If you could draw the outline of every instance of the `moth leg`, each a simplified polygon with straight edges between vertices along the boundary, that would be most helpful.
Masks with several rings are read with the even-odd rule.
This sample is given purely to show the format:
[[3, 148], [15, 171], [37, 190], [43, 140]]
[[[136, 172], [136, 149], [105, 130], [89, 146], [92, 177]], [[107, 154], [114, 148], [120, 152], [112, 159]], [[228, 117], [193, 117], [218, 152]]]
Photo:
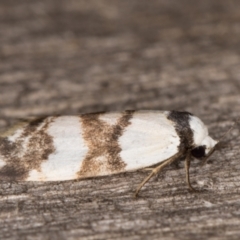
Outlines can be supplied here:
[[149, 167], [141, 169], [143, 171], [153, 171], [155, 169], [150, 167], [148, 168]]
[[186, 158], [185, 161], [186, 178], [186, 181], [190, 191], [194, 192], [197, 191], [195, 188], [193, 188], [190, 182], [189, 169], [190, 167], [191, 157], [190, 153], [188, 153]]
[[135, 197], [137, 197], [139, 192], [144, 185], [155, 175], [159, 172], [166, 166], [170, 164], [180, 157], [183, 154], [181, 153], [177, 153], [177, 154], [166, 160], [162, 163], [156, 167], [152, 169], [152, 171], [139, 185], [135, 193]]
[[149, 176], [148, 174], [148, 177], [144, 179], [141, 183], [141, 185], [140, 183], [135, 193], [135, 197], [137, 197], [139, 192], [144, 185], [149, 181], [152, 176], [156, 174], [154, 170], [155, 170], [154, 168]]

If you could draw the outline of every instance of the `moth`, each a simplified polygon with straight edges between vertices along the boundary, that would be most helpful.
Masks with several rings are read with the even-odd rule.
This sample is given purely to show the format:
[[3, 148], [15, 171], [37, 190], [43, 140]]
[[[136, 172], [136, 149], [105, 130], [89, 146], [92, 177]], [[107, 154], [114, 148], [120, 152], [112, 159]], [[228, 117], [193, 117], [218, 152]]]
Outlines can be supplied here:
[[42, 118], [38, 118], [27, 121], [22, 121], [10, 128], [5, 132], [0, 135], [0, 180], [9, 181], [61, 181], [75, 179], [81, 179], [114, 174], [142, 169], [152, 167], [151, 172], [138, 187], [136, 191], [136, 196], [147, 181], [166, 166], [176, 161], [180, 158], [185, 157], [186, 178], [187, 184], [190, 190], [194, 190], [190, 182], [189, 175], [190, 162], [192, 158], [202, 159], [204, 161], [215, 151], [218, 142], [208, 135], [208, 129], [200, 119], [188, 112], [170, 111], [126, 111], [122, 112], [97, 113], [85, 114], [77, 116], [53, 116]]

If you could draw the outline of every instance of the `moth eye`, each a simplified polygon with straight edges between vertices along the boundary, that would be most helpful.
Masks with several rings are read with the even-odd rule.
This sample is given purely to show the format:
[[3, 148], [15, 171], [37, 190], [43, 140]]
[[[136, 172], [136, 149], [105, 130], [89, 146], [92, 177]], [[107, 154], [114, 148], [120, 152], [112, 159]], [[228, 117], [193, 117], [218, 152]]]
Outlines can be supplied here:
[[196, 158], [201, 158], [205, 156], [205, 148], [207, 147], [203, 146], [198, 146], [200, 147], [197, 147], [192, 150], [191, 151], [192, 156]]

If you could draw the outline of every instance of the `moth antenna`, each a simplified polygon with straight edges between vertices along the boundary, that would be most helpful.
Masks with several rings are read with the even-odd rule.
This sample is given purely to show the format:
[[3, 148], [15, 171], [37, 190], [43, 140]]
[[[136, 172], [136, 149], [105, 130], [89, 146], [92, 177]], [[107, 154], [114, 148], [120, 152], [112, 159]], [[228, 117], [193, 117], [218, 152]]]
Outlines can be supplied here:
[[227, 135], [231, 132], [234, 127], [240, 122], [240, 118], [236, 120], [235, 120], [233, 125], [223, 134], [217, 142], [217, 143], [214, 147], [203, 160], [202, 164], [200, 165], [202, 166], [206, 164], [209, 158], [213, 153], [216, 149], [219, 144], [226, 136]]
[[227, 135], [231, 132], [234, 127], [240, 122], [240, 119], [236, 119], [238, 120], [235, 120], [233, 125], [228, 129], [218, 141], [218, 143], [222, 141], [226, 136]]

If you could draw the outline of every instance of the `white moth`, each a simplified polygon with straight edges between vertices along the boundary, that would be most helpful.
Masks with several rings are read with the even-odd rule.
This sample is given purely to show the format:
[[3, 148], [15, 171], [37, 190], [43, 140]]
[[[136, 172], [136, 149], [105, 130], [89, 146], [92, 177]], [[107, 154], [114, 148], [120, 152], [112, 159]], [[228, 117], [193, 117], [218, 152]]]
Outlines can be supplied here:
[[154, 166], [150, 174], [139, 186], [136, 192], [136, 196], [145, 183], [154, 175], [158, 173], [161, 169], [185, 155], [185, 160], [187, 184], [191, 190], [194, 190], [189, 181], [189, 173], [190, 161], [192, 157], [200, 159], [207, 159], [214, 151], [218, 142], [212, 139], [208, 134], [208, 129], [199, 118], [187, 112], [169, 111], [125, 111], [123, 112], [101, 113], [85, 114], [77, 116], [58, 116], [42, 118], [24, 122], [17, 125], [0, 135], [0, 180], [11, 181], [59, 181], [101, 176], [136, 170]]

